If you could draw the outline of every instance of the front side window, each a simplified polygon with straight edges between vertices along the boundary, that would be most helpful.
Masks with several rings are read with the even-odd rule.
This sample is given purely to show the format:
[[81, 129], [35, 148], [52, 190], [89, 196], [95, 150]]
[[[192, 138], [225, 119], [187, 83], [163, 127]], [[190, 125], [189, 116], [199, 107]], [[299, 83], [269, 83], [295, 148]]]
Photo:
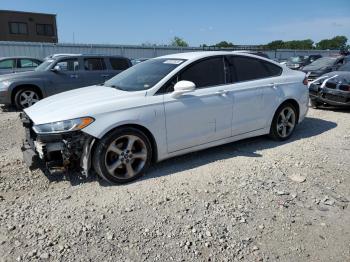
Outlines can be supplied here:
[[244, 81], [260, 79], [279, 75], [282, 69], [279, 67], [268, 62], [262, 61], [263, 60], [248, 57], [232, 56], [228, 58], [230, 66], [231, 74], [235, 76], [232, 78], [239, 82]]
[[36, 28], [37, 35], [48, 36], [54, 36], [54, 32], [53, 25], [51, 24], [38, 24], [37, 23]]
[[12, 59], [8, 59], [6, 60], [0, 61], [0, 69], [12, 69], [14, 66], [14, 60]]
[[185, 61], [181, 59], [173, 59], [162, 58], [158, 59], [152, 59], [135, 65], [122, 72], [114, 77], [107, 81], [104, 85], [115, 88], [125, 91], [140, 91], [149, 89], [156, 85], [160, 81]]
[[24, 35], [28, 34], [28, 28], [27, 23], [19, 22], [10, 22], [9, 24], [9, 28], [10, 34], [24, 34]]
[[106, 66], [103, 58], [87, 58], [85, 59], [84, 60], [84, 66], [85, 70], [89, 71], [93, 71], [106, 70]]
[[66, 60], [61, 60], [55, 65], [60, 67], [62, 71], [78, 71], [79, 69], [79, 63], [77, 59], [64, 59]]
[[110, 63], [113, 70], [124, 70], [130, 67], [128, 60], [123, 58], [110, 58]]
[[196, 86], [196, 88], [202, 88], [212, 86], [222, 85], [225, 84], [225, 74], [223, 58], [221, 57], [216, 57], [212, 58], [206, 59], [202, 61], [196, 62], [192, 65], [191, 65], [186, 69], [179, 75], [179, 80], [185, 80], [193, 82]]
[[33, 68], [37, 67], [40, 63], [38, 61], [30, 59], [20, 59], [19, 63], [19, 67], [22, 68]]

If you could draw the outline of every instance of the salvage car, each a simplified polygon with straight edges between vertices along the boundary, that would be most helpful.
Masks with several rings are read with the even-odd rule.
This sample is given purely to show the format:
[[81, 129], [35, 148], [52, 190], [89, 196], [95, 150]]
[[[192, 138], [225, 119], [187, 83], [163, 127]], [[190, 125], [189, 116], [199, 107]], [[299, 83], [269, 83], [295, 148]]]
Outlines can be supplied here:
[[318, 59], [322, 57], [321, 55], [311, 55], [307, 56], [299, 56], [291, 57], [287, 60], [286, 65], [288, 67], [292, 69], [296, 70], [300, 69], [305, 66], [308, 65]]
[[59, 54], [50, 56], [40, 65], [33, 71], [0, 76], [0, 104], [14, 105], [19, 109], [30, 107], [41, 99], [62, 92], [86, 86], [103, 83], [117, 74], [131, 66], [131, 62], [128, 58], [117, 56], [93, 55], [71, 54]]
[[329, 72], [334, 71], [336, 71], [340, 66], [344, 64], [344, 56], [340, 56], [336, 57], [323, 57], [318, 59], [312, 63], [300, 69], [308, 75], [308, 80], [311, 81], [316, 79], [322, 75]]
[[317, 108], [321, 106], [331, 106], [350, 107], [350, 62], [338, 68], [338, 71], [331, 72], [324, 75], [320, 77], [311, 83], [309, 85], [310, 103], [313, 108]]
[[26, 131], [26, 140], [22, 148], [25, 162], [33, 167], [38, 160], [45, 162], [50, 169], [79, 167], [85, 175], [93, 168], [102, 178], [115, 183], [124, 183], [139, 178], [147, 169], [152, 162], [156, 162], [172, 157], [250, 137], [268, 134], [274, 139], [282, 141], [290, 138], [297, 124], [303, 120], [308, 110], [309, 97], [305, 74], [279, 65], [274, 61], [250, 54], [213, 51], [175, 54], [147, 60], [124, 71], [100, 86], [92, 86], [66, 92], [47, 98], [24, 110], [21, 117]]
[[0, 58], [0, 75], [7, 74], [15, 73], [19, 72], [32, 71], [38, 66], [42, 63], [42, 60], [36, 58], [28, 57], [4, 57]]

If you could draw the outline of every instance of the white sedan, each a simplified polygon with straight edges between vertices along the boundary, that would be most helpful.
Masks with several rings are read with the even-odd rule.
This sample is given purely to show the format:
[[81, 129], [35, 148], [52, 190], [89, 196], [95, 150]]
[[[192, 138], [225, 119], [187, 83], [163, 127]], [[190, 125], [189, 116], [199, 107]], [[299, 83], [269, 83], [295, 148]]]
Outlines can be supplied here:
[[309, 94], [304, 73], [291, 70], [271, 60], [249, 54], [230, 52], [213, 52], [209, 51], [175, 54], [151, 59], [130, 68], [101, 85], [82, 88], [49, 97], [24, 110], [22, 120], [26, 129], [26, 140], [22, 148], [25, 161], [32, 167], [40, 160], [45, 162], [50, 169], [79, 167], [86, 174], [93, 169], [103, 178], [114, 183], [125, 183], [140, 177], [152, 163], [172, 157], [250, 137], [268, 134], [274, 139], [285, 140], [291, 136], [297, 124], [301, 122], [307, 113]]

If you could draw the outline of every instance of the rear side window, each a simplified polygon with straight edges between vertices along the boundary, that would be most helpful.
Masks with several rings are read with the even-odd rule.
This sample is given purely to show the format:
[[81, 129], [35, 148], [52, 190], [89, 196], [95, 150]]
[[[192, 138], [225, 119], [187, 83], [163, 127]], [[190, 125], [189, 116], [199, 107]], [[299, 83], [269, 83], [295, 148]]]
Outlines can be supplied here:
[[124, 70], [130, 67], [128, 60], [123, 58], [110, 58], [110, 63], [112, 67], [113, 70]]
[[214, 57], [216, 58], [211, 58], [198, 62], [196, 62], [192, 65], [191, 65], [180, 74], [179, 80], [186, 80], [195, 83], [197, 88], [202, 88], [212, 86], [221, 85], [225, 84], [225, 78], [223, 58], [221, 57]]
[[12, 69], [14, 66], [14, 60], [12, 59], [8, 59], [6, 60], [0, 61], [0, 69]]
[[268, 62], [258, 59], [247, 57], [232, 56], [228, 58], [232, 78], [232, 82], [236, 81], [240, 82], [242, 81], [255, 80], [270, 77], [277, 76], [281, 74], [281, 68]]
[[84, 66], [85, 70], [90, 71], [106, 70], [106, 66], [103, 58], [88, 58], [84, 59]]
[[37, 67], [40, 63], [39, 61], [30, 59], [20, 59], [19, 63], [19, 67], [22, 68], [33, 68]]

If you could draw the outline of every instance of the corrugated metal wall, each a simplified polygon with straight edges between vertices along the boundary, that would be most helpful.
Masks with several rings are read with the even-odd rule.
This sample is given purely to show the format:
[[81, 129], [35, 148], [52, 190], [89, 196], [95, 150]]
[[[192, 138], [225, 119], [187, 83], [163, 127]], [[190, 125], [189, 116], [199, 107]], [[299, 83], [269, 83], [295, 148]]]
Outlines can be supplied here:
[[[89, 54], [97, 54], [120, 55], [132, 58], [150, 58], [170, 54], [183, 52], [202, 51], [204, 48], [194, 47], [183, 48], [169, 47], [151, 47], [123, 45], [113, 45], [91, 44], [67, 44], [61, 43], [57, 44], [45, 43], [10, 42], [0, 42], [0, 57], [11, 56], [27, 56], [39, 58], [43, 58], [49, 55], [57, 53], [66, 53]], [[319, 50], [274, 50], [270, 51], [264, 51], [271, 58], [285, 59], [291, 56], [297, 55], [320, 54], [324, 56], [340, 53], [336, 50], [331, 51]]]

